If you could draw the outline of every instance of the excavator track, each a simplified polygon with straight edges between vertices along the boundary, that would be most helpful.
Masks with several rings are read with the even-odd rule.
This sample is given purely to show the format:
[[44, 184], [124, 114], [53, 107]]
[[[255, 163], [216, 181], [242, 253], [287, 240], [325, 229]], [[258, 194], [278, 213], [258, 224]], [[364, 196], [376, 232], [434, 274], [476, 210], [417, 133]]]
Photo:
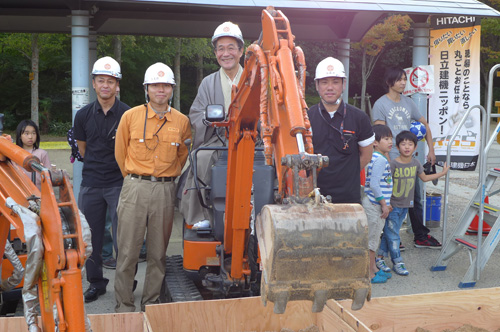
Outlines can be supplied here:
[[175, 302], [198, 301], [203, 300], [202, 296], [192, 280], [188, 278], [183, 269], [183, 257], [180, 255], [175, 255], [166, 257], [166, 274], [164, 280], [161, 302]]

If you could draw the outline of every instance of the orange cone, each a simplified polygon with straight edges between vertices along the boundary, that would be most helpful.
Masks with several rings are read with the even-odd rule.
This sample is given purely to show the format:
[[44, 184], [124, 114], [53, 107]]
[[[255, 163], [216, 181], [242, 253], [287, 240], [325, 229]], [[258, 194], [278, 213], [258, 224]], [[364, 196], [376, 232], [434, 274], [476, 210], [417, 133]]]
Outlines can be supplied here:
[[[469, 233], [473, 234], [477, 234], [479, 229], [478, 224], [479, 220], [479, 216], [477, 215], [476, 215], [470, 225], [468, 229], [466, 234]], [[490, 232], [491, 228], [483, 219], [483, 235], [487, 235]], [[486, 196], [484, 202], [489, 204], [489, 198], [490, 197]], [[487, 213], [489, 212], [484, 212]]]

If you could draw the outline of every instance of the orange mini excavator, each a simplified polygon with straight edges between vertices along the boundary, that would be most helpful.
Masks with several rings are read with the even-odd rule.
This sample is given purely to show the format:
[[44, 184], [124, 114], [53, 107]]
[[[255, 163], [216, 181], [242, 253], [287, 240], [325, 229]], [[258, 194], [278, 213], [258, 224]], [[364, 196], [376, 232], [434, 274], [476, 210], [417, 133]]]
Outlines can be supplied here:
[[[203, 184], [200, 180], [192, 190], [198, 190], [201, 204], [214, 212], [210, 229], [193, 229], [184, 225], [184, 253], [181, 271], [191, 279], [200, 281], [206, 290], [216, 291], [224, 297], [261, 294], [264, 303], [273, 302], [275, 313], [283, 313], [289, 300], [313, 300], [312, 312], [320, 312], [328, 299], [353, 298], [353, 309], [359, 309], [370, 296], [367, 223], [364, 211], [359, 204], [330, 204], [320, 193], [316, 185], [317, 172], [328, 164], [328, 158], [313, 153], [312, 138], [304, 97], [306, 70], [305, 60], [302, 50], [295, 45], [289, 22], [281, 11], [269, 7], [262, 12], [262, 33], [259, 40], [247, 48], [243, 72], [238, 86], [233, 88], [233, 99], [226, 118], [223, 106], [211, 105], [206, 110], [206, 119], [212, 126], [225, 129], [227, 144], [223, 147], [213, 147], [221, 155], [212, 168], [211, 183]], [[165, 285], [171, 294], [180, 289], [167, 273]], [[199, 150], [212, 147], [201, 147], [192, 152], [193, 171], [196, 172], [196, 155]]]
[[[3, 114], [0, 115], [0, 268], [7, 267], [7, 261], [3, 260], [5, 247], [11, 231], [15, 230], [19, 238], [26, 243], [27, 254], [22, 295], [26, 320], [29, 332], [44, 331], [59, 331], [76, 332], [91, 331], [90, 324], [84, 313], [84, 306], [81, 271], [91, 250], [89, 229], [85, 219], [78, 211], [68, 175], [60, 171], [52, 171], [41, 165], [39, 159], [13, 143], [9, 137], [1, 136], [3, 127]], [[38, 189], [22, 171], [20, 167], [32, 172], [38, 172], [41, 177], [41, 190]], [[9, 283], [16, 271], [0, 282], [0, 291], [14, 287]], [[38, 314], [41, 315], [42, 327], [38, 326]], [[41, 308], [38, 313], [38, 302]], [[54, 187], [58, 193], [56, 198]]]

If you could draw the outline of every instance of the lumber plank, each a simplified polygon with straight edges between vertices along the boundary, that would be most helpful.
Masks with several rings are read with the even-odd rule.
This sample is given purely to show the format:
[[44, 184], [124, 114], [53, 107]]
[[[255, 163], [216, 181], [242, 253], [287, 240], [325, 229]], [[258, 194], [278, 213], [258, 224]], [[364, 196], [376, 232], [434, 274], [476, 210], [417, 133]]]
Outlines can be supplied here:
[[394, 331], [403, 332], [414, 332], [418, 327], [437, 332], [447, 329], [455, 330], [465, 324], [470, 324], [493, 332], [500, 327], [500, 288], [487, 288], [485, 289], [463, 290], [458, 291], [375, 298], [365, 304], [360, 311], [350, 311], [351, 300], [340, 301], [341, 305], [355, 317], [365, 324], [368, 328], [375, 332], [390, 332]]
[[138, 312], [134, 312], [130, 313], [108, 314], [103, 314], [89, 315], [89, 319], [91, 323], [92, 331], [95, 332], [140, 332], [144, 331], [143, 322], [144, 318], [142, 313]]
[[[89, 318], [93, 332], [140, 332], [144, 331], [143, 324], [143, 313], [127, 313], [125, 314], [107, 314], [89, 315]], [[26, 332], [28, 328], [24, 317], [10, 317], [8, 318], [0, 318], [0, 331], [17, 332]]]
[[1, 318], [0, 319], [0, 331], [18, 332], [23, 332], [27, 331], [27, 327], [26, 322], [24, 317], [3, 317]]
[[318, 318], [318, 325], [321, 331], [336, 332], [358, 332], [353, 328], [340, 317], [338, 313], [333, 310], [328, 306], [328, 301]]
[[[357, 318], [349, 311], [344, 309], [344, 307], [337, 301], [333, 300], [329, 300], [326, 304], [323, 313], [322, 317], [325, 316], [329, 317], [334, 316], [338, 317], [334, 321], [334, 325], [330, 324], [329, 328], [333, 330], [336, 326], [344, 326], [340, 323], [343, 323], [349, 327], [350, 327], [352, 331], [359, 332], [373, 332], [366, 325]], [[339, 331], [349, 331], [351, 330], [343, 329]], [[330, 329], [325, 329], [325, 331], [330, 331]]]
[[274, 314], [272, 303], [268, 303], [267, 307], [263, 306], [260, 297], [250, 297], [246, 298], [172, 303], [146, 306], [145, 319], [151, 332], [170, 331], [199, 331], [224, 332], [228, 331], [235, 332], [255, 332], [259, 331], [278, 332], [285, 327], [295, 331], [315, 325], [323, 332], [318, 323], [318, 314], [311, 312], [312, 303], [308, 301], [297, 301], [289, 302], [285, 313], [281, 315]]

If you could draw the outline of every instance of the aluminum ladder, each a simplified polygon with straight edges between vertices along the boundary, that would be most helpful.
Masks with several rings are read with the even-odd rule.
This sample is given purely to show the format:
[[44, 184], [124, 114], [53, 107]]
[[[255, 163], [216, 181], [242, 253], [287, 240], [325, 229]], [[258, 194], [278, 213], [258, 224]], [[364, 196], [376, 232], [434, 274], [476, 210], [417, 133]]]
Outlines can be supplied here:
[[[500, 190], [491, 192], [491, 188], [500, 174], [500, 168], [495, 168], [487, 171], [486, 161], [489, 150], [500, 130], [500, 121], [484, 149], [480, 151], [479, 176], [479, 185], [475, 193], [462, 214], [457, 225], [450, 236], [446, 239], [447, 210], [448, 206], [449, 172], [446, 177], [444, 197], [445, 201], [445, 210], [443, 220], [443, 239], [444, 245], [437, 260], [429, 270], [434, 271], [442, 271], [446, 269], [447, 260], [464, 248], [469, 251], [470, 265], [458, 287], [463, 288], [474, 287], [491, 255], [500, 241], [500, 208], [483, 202], [486, 196], [498, 194]], [[481, 138], [481, 143], [486, 142], [487, 133], [489, 133], [489, 122], [492, 117], [499, 117], [499, 114], [491, 114], [492, 103], [493, 75], [500, 67], [499, 63], [490, 70], [489, 80], [487, 113], [483, 107], [478, 105], [471, 108], [465, 114], [449, 141], [453, 142], [460, 129], [473, 109], [480, 108], [483, 118]], [[475, 215], [479, 215], [477, 240], [473, 242], [472, 237], [465, 238], [465, 234]], [[493, 227], [483, 242], [483, 220]], [[448, 144], [447, 157], [447, 162], [449, 165], [451, 153], [451, 144]]]

